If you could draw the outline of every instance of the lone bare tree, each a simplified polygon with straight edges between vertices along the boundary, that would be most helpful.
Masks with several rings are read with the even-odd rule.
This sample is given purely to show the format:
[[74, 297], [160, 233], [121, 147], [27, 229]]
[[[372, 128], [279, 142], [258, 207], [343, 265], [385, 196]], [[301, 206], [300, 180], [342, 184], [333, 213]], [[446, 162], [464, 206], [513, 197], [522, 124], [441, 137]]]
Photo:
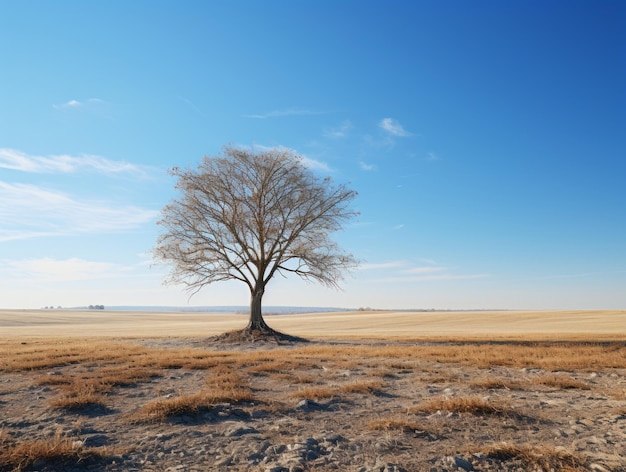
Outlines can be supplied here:
[[159, 223], [164, 229], [154, 250], [154, 259], [172, 265], [170, 277], [166, 282], [183, 284], [192, 295], [207, 285], [218, 281], [237, 280], [246, 284], [250, 291], [250, 320], [244, 332], [276, 333], [263, 321], [262, 298], [269, 281], [276, 274], [295, 274], [306, 280], [337, 288], [345, 270], [355, 267], [357, 262], [352, 255], [342, 252], [328, 234], [343, 228], [344, 224], [358, 214], [349, 207], [357, 193], [343, 185], [335, 185], [329, 177], [320, 180], [305, 164], [302, 158], [289, 150], [275, 149], [258, 153], [234, 147], [226, 147], [221, 155], [205, 158], [197, 170], [172, 169], [171, 174], [179, 179], [176, 186], [182, 195], [164, 207]]

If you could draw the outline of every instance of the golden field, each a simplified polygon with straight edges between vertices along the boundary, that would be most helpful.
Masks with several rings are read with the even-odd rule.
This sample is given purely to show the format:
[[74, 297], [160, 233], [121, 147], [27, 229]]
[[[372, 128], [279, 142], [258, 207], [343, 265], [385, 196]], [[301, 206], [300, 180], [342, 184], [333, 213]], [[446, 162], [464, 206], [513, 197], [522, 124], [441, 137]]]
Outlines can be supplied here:
[[[339, 337], [424, 339], [429, 338], [456, 339], [460, 338], [481, 339], [626, 339], [626, 310], [614, 310], [582, 311], [482, 311], [416, 312], [386, 311], [321, 313], [266, 316], [267, 324], [276, 329], [293, 335], [315, 338]], [[0, 310], [0, 337], [30, 336], [61, 337], [148, 337], [209, 336], [245, 327], [248, 316], [240, 314], [178, 312], [157, 312], [55, 309], [51, 310]]]

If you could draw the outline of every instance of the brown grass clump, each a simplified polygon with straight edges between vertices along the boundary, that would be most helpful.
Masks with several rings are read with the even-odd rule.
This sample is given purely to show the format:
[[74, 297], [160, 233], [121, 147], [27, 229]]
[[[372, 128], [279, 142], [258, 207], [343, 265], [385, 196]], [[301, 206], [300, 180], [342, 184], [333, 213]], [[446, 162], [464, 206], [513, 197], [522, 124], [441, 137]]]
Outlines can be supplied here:
[[568, 452], [564, 450], [551, 447], [541, 446], [518, 446], [505, 443], [490, 446], [481, 452], [494, 459], [505, 461], [510, 460], [518, 460], [522, 461], [527, 470], [547, 470], [580, 471], [587, 470], [585, 467], [586, 461], [583, 457]]
[[206, 386], [212, 397], [218, 402], [224, 402], [228, 401], [237, 402], [250, 401], [254, 399], [251, 388], [247, 380], [238, 372], [225, 366], [221, 366], [214, 371], [207, 379]]
[[560, 389], [576, 389], [589, 390], [592, 388], [586, 383], [567, 375], [557, 374], [547, 374], [535, 378], [531, 381], [535, 384], [543, 385]]
[[388, 378], [396, 378], [396, 374], [394, 370], [387, 368], [377, 368], [369, 372], [369, 375], [373, 377]]
[[290, 363], [278, 360], [268, 360], [270, 361], [263, 362], [256, 365], [251, 366], [246, 369], [248, 372], [260, 374], [279, 373], [291, 370], [291, 365]]
[[104, 396], [115, 387], [125, 387], [134, 385], [138, 382], [149, 380], [159, 375], [157, 371], [150, 367], [132, 366], [123, 365], [119, 366], [111, 366], [71, 375], [48, 375], [37, 379], [37, 384], [57, 387], [60, 391], [60, 395], [49, 402], [50, 406], [54, 408], [69, 411], [75, 411], [92, 408], [105, 408]]
[[57, 375], [49, 374], [49, 375], [38, 378], [34, 383], [38, 385], [53, 386], [68, 385], [72, 383], [72, 377], [67, 375]]
[[183, 395], [171, 398], [158, 399], [151, 402], [146, 405], [140, 410], [135, 419], [163, 420], [174, 416], [186, 414], [195, 414], [202, 410], [207, 410], [215, 404], [215, 398], [208, 393], [203, 391], [188, 395]]
[[194, 415], [202, 411], [207, 411], [219, 403], [236, 403], [255, 400], [250, 391], [240, 390], [219, 391], [203, 390], [192, 394], [179, 396], [170, 398], [158, 399], [149, 403], [142, 408], [132, 419], [140, 421], [143, 420], [164, 420], [171, 417], [181, 415]]
[[321, 386], [313, 386], [293, 392], [291, 396], [298, 399], [313, 399], [318, 400], [329, 399], [335, 397], [338, 393], [337, 389], [329, 387]]
[[49, 403], [51, 407], [67, 411], [75, 411], [84, 410], [90, 408], [106, 408], [103, 396], [97, 392], [97, 388], [92, 384], [84, 384], [86, 385], [73, 386], [73, 388], [67, 390], [61, 395], [53, 399]]
[[123, 365], [119, 366], [106, 367], [95, 371], [94, 376], [100, 384], [104, 386], [119, 387], [125, 387], [132, 386], [138, 383], [148, 381], [159, 376], [163, 373], [149, 366], [138, 365], [130, 366]]
[[340, 391], [343, 393], [361, 393], [363, 394], [380, 392], [385, 384], [379, 380], [369, 380], [371, 381], [355, 382], [346, 384], [341, 386]]
[[294, 376], [295, 375], [290, 375], [290, 380], [292, 383], [299, 384], [311, 384], [315, 383], [316, 379], [313, 376], [301, 373]]
[[297, 372], [291, 373], [285, 373], [282, 372], [278, 373], [269, 374], [268, 378], [276, 382], [280, 382], [286, 384], [313, 384], [317, 382], [316, 378], [311, 375]]
[[82, 442], [57, 434], [51, 438], [24, 440], [18, 443], [5, 433], [0, 433], [0, 470], [12, 471], [17, 472], [33, 468], [37, 463], [48, 464], [53, 464], [57, 466], [83, 464], [94, 460], [101, 459], [115, 452], [109, 448], [84, 448]]
[[220, 403], [240, 403], [254, 400], [255, 398], [251, 389], [240, 374], [225, 366], [219, 366], [207, 379], [205, 388], [196, 393], [168, 398], [157, 399], [147, 404], [135, 415], [131, 419], [139, 421], [146, 420], [161, 420], [180, 415], [193, 415], [210, 409]]

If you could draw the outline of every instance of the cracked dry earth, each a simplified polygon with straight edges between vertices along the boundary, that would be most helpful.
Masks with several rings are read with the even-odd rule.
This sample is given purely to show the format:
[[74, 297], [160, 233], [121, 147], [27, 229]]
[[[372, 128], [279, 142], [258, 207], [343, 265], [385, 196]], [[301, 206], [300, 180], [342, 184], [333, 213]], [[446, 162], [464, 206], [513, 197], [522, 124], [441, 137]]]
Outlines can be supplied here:
[[[28, 369], [0, 368], [0, 452], [33, 441], [64, 441], [71, 453], [37, 457], [25, 455], [21, 462], [0, 461], [0, 470], [79, 471], [328, 471], [500, 471], [559, 470], [626, 471], [626, 373], [624, 345], [615, 351], [618, 367], [585, 368], [556, 371], [538, 366], [523, 367], [494, 362], [489, 365], [469, 360], [439, 359], [405, 343], [385, 355], [390, 343], [339, 342], [334, 345], [321, 341], [287, 346], [253, 345], [242, 350], [197, 339], [173, 338], [107, 341], [100, 348], [119, 352], [132, 345], [133, 356], [151, 369], [150, 375], [109, 387], [101, 401], [74, 407], [58, 407], [63, 386], [72, 379], [92, 379], [113, 364], [129, 370], [135, 367], [117, 360], [59, 358], [54, 364], [43, 362]], [[248, 399], [206, 401], [167, 411], [145, 407], [189, 397], [205, 388], [215, 370], [235, 374], [250, 394]], [[188, 361], [165, 361], [183, 356]], [[32, 343], [21, 343], [22, 348], [32, 347]]]

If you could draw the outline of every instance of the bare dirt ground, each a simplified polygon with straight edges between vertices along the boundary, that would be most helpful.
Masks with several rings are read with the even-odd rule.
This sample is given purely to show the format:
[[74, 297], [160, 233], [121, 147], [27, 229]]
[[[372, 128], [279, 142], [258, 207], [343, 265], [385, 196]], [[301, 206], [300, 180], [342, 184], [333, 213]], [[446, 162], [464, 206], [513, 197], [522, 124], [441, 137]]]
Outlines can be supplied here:
[[124, 471], [328, 471], [498, 471], [557, 470], [626, 471], [626, 311], [605, 312], [367, 313], [329, 314], [268, 317], [272, 327], [310, 339], [308, 343], [225, 345], [208, 336], [245, 325], [245, 318], [236, 315], [58, 312], [0, 312], [0, 470], [76, 471], [83, 470]]

